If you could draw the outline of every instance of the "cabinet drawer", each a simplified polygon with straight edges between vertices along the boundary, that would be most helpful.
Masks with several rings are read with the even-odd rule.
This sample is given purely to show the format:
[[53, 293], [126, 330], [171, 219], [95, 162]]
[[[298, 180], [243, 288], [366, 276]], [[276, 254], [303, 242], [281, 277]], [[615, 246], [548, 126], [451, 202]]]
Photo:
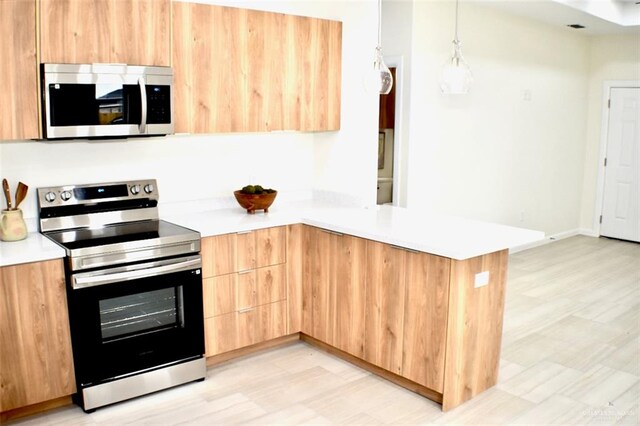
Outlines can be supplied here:
[[283, 336], [286, 334], [286, 300], [251, 308], [247, 308], [239, 311], [205, 319], [206, 356], [211, 356]]
[[237, 311], [236, 300], [236, 283], [237, 279], [236, 274], [228, 274], [215, 277], [205, 278], [203, 282], [204, 317], [207, 318]]
[[254, 269], [269, 266], [281, 264], [286, 262], [286, 226], [275, 227], [246, 232], [233, 233], [203, 238], [201, 243], [202, 267], [203, 277], [206, 278]]
[[257, 280], [257, 301], [256, 305], [263, 305], [286, 299], [286, 273], [285, 264], [279, 264], [281, 265], [270, 266], [256, 270]]
[[286, 273], [285, 264], [281, 264], [253, 270], [207, 278], [203, 280], [204, 318], [221, 315], [286, 299]]
[[236, 234], [225, 234], [216, 236], [208, 237], [201, 239], [201, 246], [202, 268], [203, 277], [206, 278], [232, 273], [237, 271], [236, 266]]
[[241, 271], [284, 263], [286, 259], [286, 226], [277, 227], [262, 229], [248, 232], [238, 233], [237, 246], [237, 271]]

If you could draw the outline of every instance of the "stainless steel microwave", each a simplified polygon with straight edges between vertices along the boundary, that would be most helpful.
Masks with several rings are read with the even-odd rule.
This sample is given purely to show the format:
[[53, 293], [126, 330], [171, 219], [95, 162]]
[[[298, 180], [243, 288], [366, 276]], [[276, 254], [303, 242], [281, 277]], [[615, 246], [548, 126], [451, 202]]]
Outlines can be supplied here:
[[173, 72], [170, 67], [138, 66], [119, 64], [41, 64], [41, 74], [43, 133], [44, 139], [105, 138], [162, 135], [174, 133], [172, 105], [172, 92]]

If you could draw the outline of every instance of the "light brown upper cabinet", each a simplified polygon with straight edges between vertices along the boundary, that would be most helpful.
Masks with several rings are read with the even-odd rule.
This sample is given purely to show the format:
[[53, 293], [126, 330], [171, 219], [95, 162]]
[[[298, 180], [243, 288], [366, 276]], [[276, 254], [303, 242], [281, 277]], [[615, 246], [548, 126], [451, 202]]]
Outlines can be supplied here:
[[0, 140], [37, 138], [39, 134], [38, 119], [38, 89], [36, 47], [36, 0], [1, 0], [0, 5], [0, 79], [2, 85], [2, 96], [0, 100]]
[[170, 0], [40, 0], [41, 40], [41, 63], [123, 63], [135, 65], [148, 65], [169, 66], [171, 58], [170, 33]]
[[175, 77], [176, 132], [201, 133], [240, 132], [261, 132], [279, 130], [321, 131], [340, 129], [340, 111], [342, 26], [340, 22], [258, 11], [192, 3], [173, 2], [173, 62]]

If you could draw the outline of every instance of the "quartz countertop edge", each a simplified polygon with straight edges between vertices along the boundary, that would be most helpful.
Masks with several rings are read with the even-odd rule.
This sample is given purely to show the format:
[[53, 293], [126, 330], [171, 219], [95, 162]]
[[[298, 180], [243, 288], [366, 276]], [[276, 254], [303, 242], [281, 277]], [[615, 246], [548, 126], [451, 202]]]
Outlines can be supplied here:
[[541, 241], [545, 236], [543, 232], [503, 225], [461, 218], [418, 213], [402, 208], [387, 206], [368, 208], [330, 207], [316, 203], [313, 207], [302, 207], [298, 209], [274, 209], [267, 213], [258, 212], [251, 215], [237, 209], [221, 210], [170, 216], [167, 220], [198, 231], [204, 237], [255, 230], [264, 228], [301, 223], [340, 233], [377, 241], [412, 250], [424, 252], [457, 260], [461, 260]]
[[30, 232], [24, 240], [8, 242], [0, 242], [0, 267], [17, 265], [20, 264], [45, 261], [64, 258], [65, 254], [65, 250], [61, 247], [38, 232]]
[[[454, 217], [433, 215], [392, 206], [379, 206], [368, 208], [338, 207], [316, 202], [308, 202], [273, 208], [268, 213], [258, 212], [250, 214], [239, 208], [162, 215], [162, 219], [197, 231], [204, 237], [255, 230], [301, 223], [340, 233], [377, 241], [408, 249], [461, 260], [533, 243], [544, 238], [544, 232]], [[5, 266], [62, 258], [66, 255], [64, 249], [38, 233], [30, 233], [26, 239], [18, 242], [0, 242], [0, 267]]]

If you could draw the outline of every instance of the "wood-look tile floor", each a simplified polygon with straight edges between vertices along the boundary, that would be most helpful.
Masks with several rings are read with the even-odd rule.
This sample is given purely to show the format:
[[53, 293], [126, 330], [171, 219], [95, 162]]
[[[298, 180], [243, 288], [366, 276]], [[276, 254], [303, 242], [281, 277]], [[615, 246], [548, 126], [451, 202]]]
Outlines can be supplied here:
[[558, 424], [639, 425], [640, 393], [640, 244], [585, 237], [575, 237], [511, 255], [505, 316], [499, 385], [449, 412], [442, 413], [439, 405], [303, 343], [297, 343], [210, 368], [206, 381], [182, 386], [100, 409], [91, 414], [85, 414], [74, 405], [9, 423], [13, 425], [113, 425], [134, 424], [155, 425], [276, 424], [515, 424], [519, 425]]

